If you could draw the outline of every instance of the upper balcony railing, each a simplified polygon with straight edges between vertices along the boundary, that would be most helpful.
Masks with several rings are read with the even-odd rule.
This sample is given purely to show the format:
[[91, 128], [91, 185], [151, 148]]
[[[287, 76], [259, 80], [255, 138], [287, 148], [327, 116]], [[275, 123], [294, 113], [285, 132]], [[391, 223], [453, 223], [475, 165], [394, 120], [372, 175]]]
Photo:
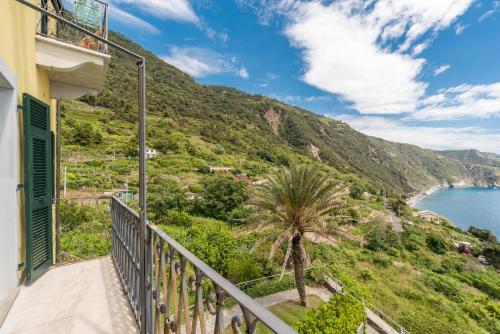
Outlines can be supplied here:
[[[42, 0], [42, 7], [68, 20], [97, 35], [107, 39], [108, 35], [108, 4], [99, 0], [75, 0], [73, 8], [55, 8], [48, 5], [51, 0]], [[60, 41], [102, 53], [107, 53], [107, 44], [101, 42], [59, 21], [47, 17], [47, 15], [42, 13], [37, 26], [37, 33], [44, 36], [56, 39]], [[60, 0], [56, 0], [55, 2], [61, 3]]]
[[[206, 264], [155, 225], [147, 223], [146, 262], [146, 272], [147, 278], [145, 286], [141, 287], [140, 282], [141, 268], [140, 249], [145, 243], [140, 238], [140, 222], [139, 215], [117, 199], [113, 198], [111, 207], [112, 223], [112, 256], [137, 321], [143, 332], [151, 334], [162, 333], [172, 333], [201, 334], [212, 333], [221, 334], [229, 330], [236, 334], [241, 333], [243, 324], [245, 333], [254, 334], [259, 321], [274, 333], [297, 333], [281, 320], [216, 272]], [[229, 298], [239, 304], [243, 318], [228, 311], [223, 304]], [[149, 324], [142, 324], [140, 319], [148, 319]], [[141, 289], [148, 289], [145, 294], [141, 294]], [[146, 296], [146, 301], [141, 301], [141, 295]], [[145, 318], [141, 312], [146, 312]]]

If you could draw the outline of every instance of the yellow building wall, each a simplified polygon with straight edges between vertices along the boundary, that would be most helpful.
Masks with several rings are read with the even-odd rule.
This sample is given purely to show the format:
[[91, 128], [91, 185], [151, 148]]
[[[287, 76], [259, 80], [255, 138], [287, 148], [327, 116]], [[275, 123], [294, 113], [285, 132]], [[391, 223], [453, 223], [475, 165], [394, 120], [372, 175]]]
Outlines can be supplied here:
[[[0, 58], [4, 61], [15, 76], [18, 84], [18, 104], [22, 105], [22, 94], [27, 93], [50, 105], [51, 107], [51, 123], [52, 131], [55, 131], [56, 113], [56, 102], [50, 99], [50, 88], [49, 77], [47, 71], [36, 66], [35, 59], [35, 37], [40, 17], [40, 13], [14, 0], [0, 0], [0, 11], [1, 15], [0, 24]], [[25, 256], [24, 206], [22, 208], [20, 214], [19, 238], [19, 263], [24, 262]], [[21, 153], [19, 157], [21, 169], [19, 172], [20, 178], [19, 183], [23, 185], [24, 163], [22, 148], [22, 124], [19, 124]], [[18, 193], [20, 203], [24, 203], [24, 197], [22, 191]], [[41, 1], [31, 1], [39, 6]], [[19, 272], [19, 276], [22, 277], [22, 272]], [[49, 22], [49, 26], [54, 24]]]

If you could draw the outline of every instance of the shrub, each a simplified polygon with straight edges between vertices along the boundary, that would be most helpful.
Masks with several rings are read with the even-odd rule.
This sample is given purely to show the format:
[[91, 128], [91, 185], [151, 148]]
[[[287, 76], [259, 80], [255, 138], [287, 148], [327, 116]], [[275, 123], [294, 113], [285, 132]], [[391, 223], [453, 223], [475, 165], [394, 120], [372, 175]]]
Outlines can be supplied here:
[[356, 299], [349, 295], [336, 294], [331, 298], [329, 302], [322, 304], [319, 308], [312, 310], [301, 320], [294, 325], [298, 332], [302, 334], [330, 333], [341, 334], [350, 334], [355, 333], [361, 324], [365, 321], [366, 317], [363, 304]]
[[170, 224], [178, 226], [187, 227], [191, 226], [192, 223], [191, 218], [186, 212], [175, 210], [169, 210], [167, 214], [167, 220]]
[[148, 198], [150, 211], [154, 213], [156, 218], [167, 215], [170, 209], [175, 209], [182, 210], [187, 204], [187, 200], [184, 195], [184, 194], [179, 185], [175, 180], [169, 179], [164, 179], [160, 177], [155, 177], [150, 182], [150, 193]]
[[218, 155], [221, 155], [225, 153], [225, 150], [223, 146], [218, 144], [213, 147], [213, 152]]
[[395, 246], [399, 242], [399, 238], [397, 234], [390, 228], [382, 223], [375, 223], [373, 227], [369, 231], [365, 237], [367, 242], [366, 247], [372, 250], [386, 250], [390, 247]]
[[372, 256], [372, 260], [373, 264], [377, 265], [377, 266], [386, 268], [392, 265], [392, 262], [390, 258], [382, 253], [376, 253]]
[[485, 257], [496, 269], [500, 269], [500, 244], [496, 243], [494, 244], [489, 244], [485, 246], [485, 247], [482, 251], [482, 253]]
[[246, 191], [246, 183], [238, 181], [232, 176], [217, 175], [207, 177], [202, 180], [203, 190], [203, 195], [199, 197], [194, 201], [192, 211], [194, 214], [206, 216], [224, 220], [228, 219], [228, 213], [238, 207], [248, 199], [248, 195]]
[[490, 230], [486, 229], [482, 229], [473, 226], [469, 227], [468, 232], [480, 239], [480, 240], [489, 242], [494, 243], [498, 242], [497, 241], [496, 237]]
[[441, 255], [445, 254], [448, 249], [448, 245], [447, 244], [443, 238], [437, 235], [433, 234], [426, 236], [426, 243], [428, 248], [435, 253]]
[[462, 299], [459, 291], [455, 284], [451, 282], [450, 278], [445, 276], [432, 273], [427, 273], [424, 278], [424, 284], [438, 292], [443, 294], [450, 299], [458, 302], [462, 301]]
[[261, 264], [254, 258], [256, 257], [249, 254], [243, 254], [230, 260], [228, 266], [228, 278], [233, 281], [238, 282], [248, 281], [254, 279], [261, 277], [263, 273], [263, 268]]
[[202, 174], [210, 174], [211, 170], [209, 166], [205, 165], [202, 165], [198, 167], [198, 172]]
[[69, 256], [70, 260], [75, 258], [80, 259], [90, 258], [107, 255], [111, 250], [111, 235], [101, 235], [74, 230], [69, 232], [61, 233], [61, 247], [63, 254]]
[[364, 185], [357, 183], [353, 185], [352, 185], [350, 189], [350, 196], [355, 199], [359, 199], [359, 200], [363, 199], [363, 194], [366, 190], [366, 188]]
[[61, 202], [61, 227], [63, 231], [71, 231], [87, 223], [92, 220], [92, 212], [85, 207], [77, 204], [73, 202]]
[[90, 122], [81, 122], [74, 125], [72, 131], [72, 135], [68, 139], [71, 144], [75, 144], [79, 145], [86, 146], [94, 144], [98, 144], [102, 142], [102, 135], [101, 131], [97, 128]]

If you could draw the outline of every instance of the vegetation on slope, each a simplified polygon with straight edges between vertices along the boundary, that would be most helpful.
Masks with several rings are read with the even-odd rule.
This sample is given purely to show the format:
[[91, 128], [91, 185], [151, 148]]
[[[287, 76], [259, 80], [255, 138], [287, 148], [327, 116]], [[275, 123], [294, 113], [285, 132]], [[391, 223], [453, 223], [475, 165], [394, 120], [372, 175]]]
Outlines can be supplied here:
[[[148, 114], [162, 117], [170, 122], [164, 129], [176, 130], [187, 136], [197, 136], [208, 142], [221, 144], [227, 150], [251, 156], [262, 156], [271, 161], [287, 160], [282, 148], [319, 159], [343, 173], [355, 173], [369, 178], [380, 186], [393, 191], [409, 193], [446, 181], [455, 182], [465, 178], [483, 182], [484, 173], [469, 170], [461, 162], [411, 145], [392, 143], [360, 134], [344, 123], [303, 110], [260, 95], [251, 95], [226, 87], [199, 85], [190, 77], [119, 34], [111, 33], [111, 39], [128, 48], [146, 56], [148, 76], [147, 82]], [[136, 120], [136, 79], [135, 66], [132, 60], [112, 50], [112, 58], [104, 90], [96, 97], [87, 97], [87, 101], [94, 105], [106, 107], [116, 112], [124, 119]], [[149, 144], [161, 149], [161, 139]], [[263, 147], [270, 148], [262, 152]]]
[[[227, 277], [238, 282], [279, 273], [286, 253], [286, 246], [277, 247], [274, 259], [267, 257], [279, 231], [271, 226], [266, 229], [254, 229], [246, 222], [254, 213], [245, 204], [255, 187], [253, 183], [263, 181], [281, 167], [304, 163], [314, 165], [331, 178], [350, 189], [341, 199], [343, 205], [335, 209], [330, 231], [324, 237], [314, 234], [304, 240], [313, 268], [306, 276], [307, 283], [321, 282], [324, 274], [338, 277], [349, 289], [380, 308], [391, 317], [399, 321], [412, 333], [484, 333], [500, 331], [499, 276], [492, 266], [483, 266], [475, 256], [488, 247], [478, 239], [446, 223], [439, 225], [417, 221], [411, 208], [406, 207], [400, 194], [424, 188], [440, 181], [471, 177], [465, 165], [452, 159], [413, 146], [392, 143], [359, 134], [345, 124], [304, 111], [264, 97], [248, 95], [230, 88], [200, 86], [183, 73], [148, 53], [148, 146], [159, 150], [158, 157], [148, 160], [149, 194], [149, 217], [203, 260]], [[128, 186], [131, 192], [137, 193], [137, 141], [134, 63], [114, 54], [104, 92], [95, 98], [85, 98], [85, 103], [69, 100], [63, 104], [63, 160], [70, 197], [100, 196], [106, 190]], [[63, 248], [71, 257], [87, 257], [109, 252], [109, 244], [95, 242], [106, 237], [110, 221], [96, 219], [101, 209], [90, 208], [93, 215], [79, 212], [85, 208], [67, 206], [63, 211]], [[281, 281], [267, 281], [248, 286], [248, 293], [255, 297], [294, 287], [293, 280], [285, 279]], [[384, 205], [385, 196], [406, 222], [404, 234], [391, 230]], [[459, 253], [452, 244], [455, 240], [471, 241], [476, 249], [470, 254]], [[146, 52], [119, 35], [113, 34], [114, 39], [139, 52]], [[214, 167], [227, 167], [230, 173], [222, 174], [209, 172]], [[492, 248], [492, 257], [499, 253]]]

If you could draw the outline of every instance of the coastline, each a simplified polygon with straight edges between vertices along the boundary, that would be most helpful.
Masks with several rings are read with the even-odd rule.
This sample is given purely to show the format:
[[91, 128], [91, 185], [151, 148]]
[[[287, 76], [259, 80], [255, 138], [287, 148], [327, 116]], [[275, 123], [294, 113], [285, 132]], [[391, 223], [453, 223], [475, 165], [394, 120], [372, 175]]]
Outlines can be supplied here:
[[415, 195], [411, 196], [406, 202], [410, 207], [414, 207], [417, 203], [427, 196], [440, 189], [445, 188], [445, 186], [441, 185], [437, 185], [420, 192]]
[[[448, 188], [467, 188], [474, 187], [489, 188], [490, 186], [477, 185], [472, 183], [469, 183], [464, 181], [460, 181], [455, 183], [446, 185], [442, 184], [436, 185], [420, 192], [410, 197], [406, 202], [410, 207], [414, 207], [417, 203], [427, 196], [441, 189]], [[492, 188], [499, 188], [499, 185], [493, 183]]]

